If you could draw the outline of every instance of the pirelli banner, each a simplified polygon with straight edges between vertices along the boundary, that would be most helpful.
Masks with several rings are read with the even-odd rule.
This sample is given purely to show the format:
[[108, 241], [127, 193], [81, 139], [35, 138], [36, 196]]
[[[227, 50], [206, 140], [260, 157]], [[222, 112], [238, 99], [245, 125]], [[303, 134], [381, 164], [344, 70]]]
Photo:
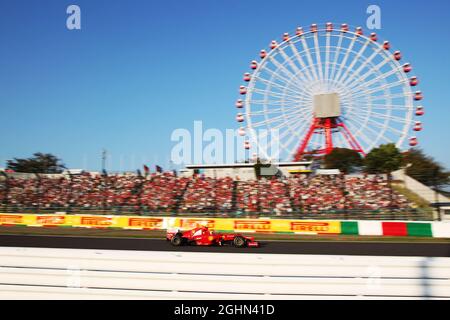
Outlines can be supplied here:
[[277, 233], [327, 234], [339, 234], [341, 230], [339, 221], [316, 221], [265, 219], [237, 219], [215, 218], [208, 219], [200, 218], [180, 218], [158, 217], [123, 216], [77, 215], [51, 214], [40, 215], [38, 214], [0, 214], [0, 225], [12, 225], [52, 227], [75, 227], [98, 228], [115, 228], [145, 230], [161, 230], [169, 228], [190, 229], [199, 226], [207, 226], [211, 229], [218, 231]]
[[220, 231], [249, 232], [276, 233], [316, 234], [340, 234], [341, 232], [340, 221], [318, 221], [296, 220], [266, 219], [208, 219], [186, 218], [175, 218], [168, 222], [168, 226], [173, 228], [188, 229], [203, 225], [213, 230]]
[[150, 230], [159, 230], [166, 229], [167, 218], [161, 217], [160, 218], [135, 216], [131, 217], [127, 216], [79, 215], [49, 214], [42, 215], [36, 214], [0, 214], [0, 225], [15, 225], [24, 226], [47, 227], [74, 227], [97, 228], [118, 228], [127, 229]]

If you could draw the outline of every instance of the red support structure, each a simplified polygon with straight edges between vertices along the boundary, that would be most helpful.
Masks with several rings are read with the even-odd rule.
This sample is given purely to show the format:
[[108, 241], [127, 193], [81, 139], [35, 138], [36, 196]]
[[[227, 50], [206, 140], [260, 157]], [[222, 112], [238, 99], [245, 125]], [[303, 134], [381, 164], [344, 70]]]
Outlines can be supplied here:
[[342, 122], [340, 123], [344, 130], [348, 135], [349, 136], [351, 141], [354, 146], [355, 147], [352, 147], [354, 150], [360, 153], [362, 153], [363, 156], [367, 156], [366, 155], [364, 151], [360, 145], [351, 133], [349, 129], [347, 127], [344, 122]]
[[327, 154], [331, 153], [333, 149], [332, 134], [332, 119], [330, 118], [326, 118], [325, 121], [324, 128], [326, 140], [325, 151], [326, 149], [326, 154]]
[[314, 118], [313, 121], [313, 122], [304, 139], [295, 156], [294, 160], [296, 161], [300, 161], [303, 154], [310, 140], [312, 135], [317, 127], [317, 123], [316, 125], [318, 119]]
[[333, 129], [339, 129], [334, 133], [338, 132], [342, 133], [347, 142], [352, 149], [366, 156], [362, 148], [340, 117], [335, 118], [314, 118], [312, 123], [305, 137], [297, 151], [294, 158], [294, 161], [300, 161], [305, 154], [308, 154], [305, 151], [314, 133], [321, 133], [325, 134], [325, 145], [323, 149], [315, 151], [314, 153], [319, 154], [330, 154], [334, 148], [333, 143]]

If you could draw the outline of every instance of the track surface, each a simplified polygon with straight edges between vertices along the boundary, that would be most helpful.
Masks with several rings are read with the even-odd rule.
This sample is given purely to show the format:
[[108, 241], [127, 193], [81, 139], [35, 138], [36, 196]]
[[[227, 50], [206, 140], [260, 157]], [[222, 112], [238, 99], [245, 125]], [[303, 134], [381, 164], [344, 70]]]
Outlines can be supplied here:
[[247, 248], [239, 249], [232, 247], [197, 247], [193, 246], [185, 247], [174, 247], [167, 241], [160, 239], [112, 238], [77, 237], [63, 236], [36, 236], [14, 235], [0, 235], [0, 247], [35, 247], [58, 248], [91, 249], [122, 250], [165, 251], [214, 252], [247, 253], [295, 254], [345, 255], [395, 256], [450, 257], [450, 243], [406, 243], [366, 242], [343, 242], [273, 241], [263, 241], [260, 248]]

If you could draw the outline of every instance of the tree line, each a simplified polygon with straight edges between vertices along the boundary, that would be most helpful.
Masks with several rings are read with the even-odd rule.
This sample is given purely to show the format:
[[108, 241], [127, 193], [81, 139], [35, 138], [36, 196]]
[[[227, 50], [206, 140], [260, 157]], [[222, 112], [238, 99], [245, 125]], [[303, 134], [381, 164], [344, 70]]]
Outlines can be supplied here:
[[351, 149], [337, 148], [323, 158], [323, 163], [326, 169], [337, 169], [346, 174], [357, 172], [362, 172], [370, 174], [386, 174], [390, 176], [392, 172], [404, 168], [407, 175], [428, 186], [438, 189], [448, 187], [450, 183], [450, 172], [443, 166], [431, 157], [425, 154], [423, 150], [416, 148], [402, 153], [393, 143], [385, 144], [371, 150], [364, 158], [357, 152]]

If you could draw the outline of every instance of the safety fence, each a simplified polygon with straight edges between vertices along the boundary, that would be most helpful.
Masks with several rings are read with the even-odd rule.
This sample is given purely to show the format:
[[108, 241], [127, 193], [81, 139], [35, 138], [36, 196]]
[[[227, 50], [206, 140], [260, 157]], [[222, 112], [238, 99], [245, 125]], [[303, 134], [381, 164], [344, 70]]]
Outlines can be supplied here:
[[304, 220], [282, 219], [237, 219], [201, 217], [197, 218], [189, 217], [152, 217], [130, 216], [102, 215], [30, 214], [0, 214], [0, 225], [7, 226], [54, 227], [68, 227], [97, 228], [101, 229], [112, 228], [139, 230], [161, 230], [177, 228], [182, 229], [190, 229], [200, 226], [206, 226], [213, 230], [223, 232], [249, 232], [316, 235], [323, 234], [332, 234], [372, 236], [410, 236], [444, 238], [450, 238], [450, 222], [422, 222], [400, 221], [350, 221], [328, 220]]
[[220, 300], [239, 299], [395, 299], [450, 299], [450, 258], [333, 256], [266, 254], [162, 252], [28, 248], [0, 248], [0, 299], [216, 299]]

